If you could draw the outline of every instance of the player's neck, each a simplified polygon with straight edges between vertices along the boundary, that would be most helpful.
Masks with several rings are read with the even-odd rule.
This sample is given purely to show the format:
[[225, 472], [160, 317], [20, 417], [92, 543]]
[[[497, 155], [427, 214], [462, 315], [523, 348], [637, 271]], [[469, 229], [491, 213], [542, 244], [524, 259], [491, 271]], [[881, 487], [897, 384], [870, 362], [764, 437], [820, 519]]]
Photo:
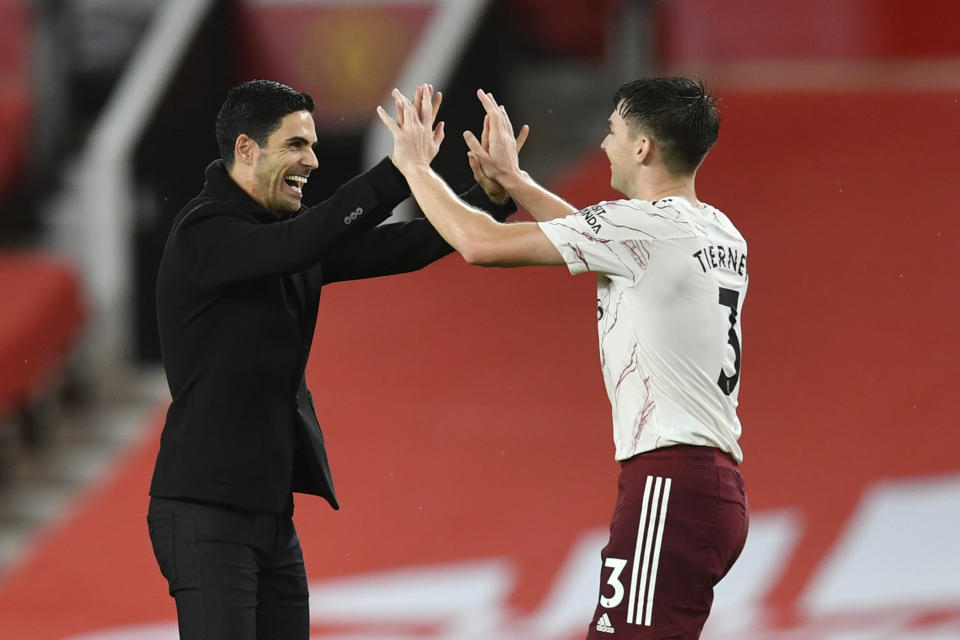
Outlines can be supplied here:
[[245, 166], [235, 163], [228, 172], [232, 180], [244, 191], [253, 198], [254, 197], [253, 188], [253, 173], [250, 167]]
[[274, 211], [271, 211], [259, 196], [256, 187], [256, 177], [252, 167], [248, 165], [242, 165], [236, 162], [228, 173], [235, 183], [255, 201], [263, 207], [278, 217], [284, 217]]
[[695, 174], [687, 176], [674, 176], [666, 174], [658, 176], [652, 176], [647, 180], [640, 179], [633, 186], [632, 193], [626, 194], [629, 198], [654, 201], [670, 196], [677, 196], [683, 198], [695, 206], [702, 206], [696, 195], [695, 182]]

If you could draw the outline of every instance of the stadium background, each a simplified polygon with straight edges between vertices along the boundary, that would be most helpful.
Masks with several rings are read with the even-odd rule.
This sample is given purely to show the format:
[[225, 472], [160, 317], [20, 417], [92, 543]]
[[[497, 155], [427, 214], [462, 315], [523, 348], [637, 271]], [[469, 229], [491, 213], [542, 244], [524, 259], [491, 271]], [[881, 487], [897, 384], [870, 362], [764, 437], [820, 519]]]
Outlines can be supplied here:
[[[451, 133], [480, 124], [473, 89], [491, 89], [533, 133], [524, 161], [534, 175], [579, 206], [610, 197], [607, 162], [598, 148], [615, 86], [643, 72], [696, 74], [711, 83], [724, 104], [721, 138], [699, 175], [699, 195], [730, 214], [751, 244], [751, 289], [744, 312], [744, 372], [740, 396], [752, 530], [742, 561], [718, 589], [716, 610], [704, 638], [948, 640], [960, 638], [960, 475], [958, 426], [949, 392], [958, 372], [953, 277], [959, 227], [953, 195], [960, 139], [960, 7], [946, 0], [562, 2], [520, 0], [481, 3], [450, 57], [444, 118]], [[317, 98], [322, 170], [310, 183], [314, 200], [365, 166], [372, 107], [383, 100], [447, 3], [266, 1], [212, 3], [163, 88], [130, 162], [136, 197], [126, 212], [131, 287], [116, 308], [106, 304], [88, 262], [90, 235], [62, 233], [91, 223], [67, 196], [91, 138], [136, 49], [168, 2], [22, 2], [0, 1], [0, 229], [0, 462], [4, 471], [0, 496], [0, 637], [44, 640], [175, 639], [175, 611], [151, 557], [144, 521], [146, 490], [165, 405], [157, 374], [151, 283], [169, 220], [200, 185], [203, 166], [216, 154], [211, 123], [227, 86], [251, 76], [274, 77], [309, 91]], [[333, 513], [318, 499], [299, 497], [296, 512], [312, 585], [312, 638], [343, 639], [581, 638], [596, 599], [597, 554], [616, 494], [608, 411], [597, 366], [593, 280], [556, 270], [481, 270], [451, 256], [417, 274], [333, 286], [325, 290], [309, 373], [344, 509]], [[39, 470], [66, 463], [73, 435], [98, 420], [117, 431], [106, 452], [74, 482], [38, 484]], [[450, 135], [437, 166], [455, 185], [469, 180], [460, 137]], [[130, 335], [118, 345], [97, 335], [105, 315], [122, 319]]]

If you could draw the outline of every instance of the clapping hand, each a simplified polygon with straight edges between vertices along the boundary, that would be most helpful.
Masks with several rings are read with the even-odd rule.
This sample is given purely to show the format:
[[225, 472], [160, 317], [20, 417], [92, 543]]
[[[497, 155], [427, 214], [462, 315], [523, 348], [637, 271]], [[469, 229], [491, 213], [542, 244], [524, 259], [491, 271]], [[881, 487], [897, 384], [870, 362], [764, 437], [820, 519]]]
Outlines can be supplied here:
[[400, 171], [405, 174], [419, 166], [427, 167], [436, 155], [444, 136], [444, 125], [442, 121], [435, 126], [433, 124], [442, 99], [442, 94], [438, 92], [434, 93], [431, 85], [424, 84], [417, 87], [412, 102], [397, 89], [393, 90], [392, 95], [395, 101], [397, 117], [393, 118], [381, 107], [377, 106], [377, 114], [394, 137], [394, 151], [390, 158]]
[[492, 201], [502, 203], [510, 196], [502, 184], [504, 179], [520, 173], [518, 155], [529, 134], [529, 126], [524, 124], [515, 140], [513, 136], [513, 126], [503, 105], [498, 105], [492, 94], [479, 89], [477, 94], [486, 111], [480, 141], [471, 131], [465, 131], [463, 135], [469, 148], [468, 160], [475, 179], [481, 186]]

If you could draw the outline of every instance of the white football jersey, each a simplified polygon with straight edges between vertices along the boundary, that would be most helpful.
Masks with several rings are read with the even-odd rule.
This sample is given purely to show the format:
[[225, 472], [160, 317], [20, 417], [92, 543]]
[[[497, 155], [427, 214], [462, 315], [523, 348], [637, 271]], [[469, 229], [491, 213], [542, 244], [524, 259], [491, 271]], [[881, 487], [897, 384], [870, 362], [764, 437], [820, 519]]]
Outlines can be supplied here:
[[573, 274], [589, 271], [598, 273], [598, 330], [602, 372], [612, 408], [616, 458], [621, 461], [644, 451], [680, 444], [713, 446], [729, 453], [738, 463], [743, 460], [738, 441], [742, 429], [736, 412], [741, 360], [741, 312], [747, 288], [747, 247], [743, 237], [723, 213], [709, 205], [699, 209], [680, 197], [668, 197], [657, 201], [627, 200], [603, 202], [565, 217], [538, 224], [558, 250]]

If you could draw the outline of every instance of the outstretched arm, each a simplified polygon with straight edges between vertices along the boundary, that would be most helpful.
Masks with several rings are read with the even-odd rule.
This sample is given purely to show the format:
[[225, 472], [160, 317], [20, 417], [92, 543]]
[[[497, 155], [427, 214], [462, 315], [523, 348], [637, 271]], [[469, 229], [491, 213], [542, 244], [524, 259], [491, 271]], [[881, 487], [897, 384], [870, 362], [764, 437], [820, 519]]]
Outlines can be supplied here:
[[445, 240], [470, 263], [488, 266], [560, 265], [566, 264], [559, 252], [535, 223], [502, 224], [460, 200], [439, 176], [430, 169], [429, 163], [444, 138], [441, 127], [432, 131], [426, 123], [432, 121], [430, 89], [426, 88], [421, 92], [419, 109], [397, 90], [393, 91], [398, 117], [396, 121], [378, 106], [378, 115], [393, 135], [395, 144], [392, 160], [405, 176], [413, 194], [425, 215]]
[[481, 174], [501, 185], [517, 203], [525, 209], [539, 222], [566, 216], [576, 211], [575, 207], [537, 183], [519, 167], [518, 153], [529, 132], [527, 124], [522, 127], [518, 138], [514, 140], [513, 127], [505, 108], [497, 104], [492, 94], [479, 89], [477, 95], [486, 110], [483, 128], [480, 141], [471, 131], [464, 131], [464, 137], [470, 150], [467, 155], [476, 176], [479, 168]]

